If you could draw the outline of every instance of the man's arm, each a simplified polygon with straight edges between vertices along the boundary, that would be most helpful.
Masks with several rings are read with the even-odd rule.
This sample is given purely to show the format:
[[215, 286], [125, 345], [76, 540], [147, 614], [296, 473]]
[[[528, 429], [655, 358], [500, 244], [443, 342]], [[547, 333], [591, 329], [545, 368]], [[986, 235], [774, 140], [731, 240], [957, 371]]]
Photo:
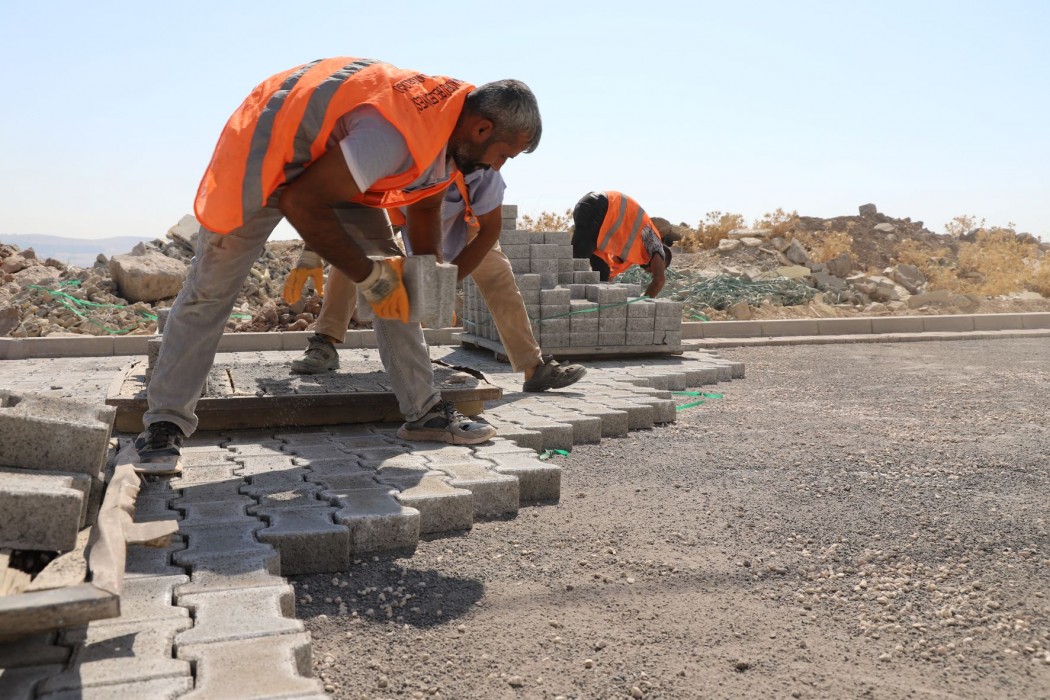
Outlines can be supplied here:
[[655, 253], [650, 260], [649, 271], [652, 276], [651, 282], [645, 291], [645, 295], [654, 298], [656, 297], [665, 285], [666, 276], [665, 272], [666, 268], [665, 262], [663, 256]]
[[442, 248], [442, 203], [446, 193], [447, 187], [439, 192], [406, 207], [406, 229], [408, 233], [410, 247], [413, 255], [434, 255], [439, 263], [443, 261]]
[[334, 207], [361, 194], [339, 148], [332, 148], [307, 168], [305, 172], [285, 188], [279, 199], [279, 208], [299, 234], [307, 246], [356, 282], [362, 282], [372, 272], [373, 264], [358, 244], [345, 232], [335, 214]]
[[502, 228], [502, 207], [497, 207], [486, 214], [478, 216], [479, 232], [456, 257], [453, 262], [458, 268], [457, 276], [460, 281], [473, 272], [497, 242]]

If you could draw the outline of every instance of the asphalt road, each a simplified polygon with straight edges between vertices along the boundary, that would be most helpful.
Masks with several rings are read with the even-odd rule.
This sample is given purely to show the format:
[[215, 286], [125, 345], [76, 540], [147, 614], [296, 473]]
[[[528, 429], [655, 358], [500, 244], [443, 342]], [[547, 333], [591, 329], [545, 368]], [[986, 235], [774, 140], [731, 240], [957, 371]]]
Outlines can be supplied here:
[[313, 632], [314, 670], [336, 698], [1050, 698], [1050, 341], [1001, 340], [744, 348], [723, 351], [725, 357], [746, 362], [747, 378], [718, 386], [725, 396], [679, 412], [678, 423], [575, 449], [565, 459], [561, 502], [524, 508], [514, 520], [481, 522], [467, 534], [424, 541], [414, 552], [367, 558], [344, 574], [295, 577], [299, 615]]

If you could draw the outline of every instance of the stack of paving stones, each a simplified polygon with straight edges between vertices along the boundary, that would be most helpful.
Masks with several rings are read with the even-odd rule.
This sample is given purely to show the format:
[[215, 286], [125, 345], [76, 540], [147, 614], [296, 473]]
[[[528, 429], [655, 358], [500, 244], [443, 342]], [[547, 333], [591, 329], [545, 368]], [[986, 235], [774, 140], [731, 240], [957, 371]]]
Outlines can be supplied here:
[[[500, 246], [510, 263], [532, 325], [534, 335], [544, 351], [555, 355], [576, 352], [615, 354], [665, 353], [681, 351], [682, 331], [682, 302], [641, 298], [641, 287], [636, 284], [601, 283], [599, 273], [591, 270], [589, 260], [572, 258], [571, 233], [519, 231], [515, 229], [516, 207], [505, 206], [503, 211], [504, 229], [500, 235]], [[495, 343], [500, 340], [493, 318], [476, 284], [468, 277], [463, 284], [464, 327], [467, 334]]]
[[76, 547], [78, 534], [82, 528], [95, 522], [104, 492], [104, 470], [116, 409], [107, 406], [43, 395], [0, 390], [0, 549], [69, 552]]

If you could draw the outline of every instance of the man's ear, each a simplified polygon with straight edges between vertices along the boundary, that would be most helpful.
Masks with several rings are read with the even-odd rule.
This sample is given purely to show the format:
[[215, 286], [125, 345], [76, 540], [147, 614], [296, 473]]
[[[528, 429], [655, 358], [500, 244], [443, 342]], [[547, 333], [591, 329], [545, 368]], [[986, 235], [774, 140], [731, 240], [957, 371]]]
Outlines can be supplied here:
[[476, 122], [472, 125], [470, 134], [472, 139], [475, 143], [482, 143], [489, 139], [494, 129], [494, 123], [490, 120], [483, 117], [479, 117]]

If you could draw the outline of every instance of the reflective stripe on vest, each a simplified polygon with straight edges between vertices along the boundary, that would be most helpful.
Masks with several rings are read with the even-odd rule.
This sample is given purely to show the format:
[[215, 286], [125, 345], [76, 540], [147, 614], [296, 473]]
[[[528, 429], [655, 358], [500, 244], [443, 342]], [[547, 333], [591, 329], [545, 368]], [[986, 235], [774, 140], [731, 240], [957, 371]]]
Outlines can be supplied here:
[[642, 230], [647, 226], [655, 230], [645, 212], [636, 201], [618, 192], [604, 192], [608, 202], [608, 208], [600, 228], [595, 253], [609, 265], [611, 277], [615, 277], [633, 264], [644, 265], [650, 261], [640, 240]]
[[328, 138], [340, 118], [357, 106], [371, 105], [402, 134], [414, 164], [404, 172], [380, 179], [354, 201], [371, 206], [390, 207], [413, 203], [445, 188], [455, 171], [445, 181], [407, 192], [402, 189], [418, 179], [445, 148], [472, 85], [451, 78], [424, 75], [370, 59], [338, 57], [316, 61], [276, 75], [259, 84], [228, 121], [200, 185], [194, 207], [198, 219], [208, 230], [227, 234], [263, 208], [279, 187], [297, 178], [326, 151]]

